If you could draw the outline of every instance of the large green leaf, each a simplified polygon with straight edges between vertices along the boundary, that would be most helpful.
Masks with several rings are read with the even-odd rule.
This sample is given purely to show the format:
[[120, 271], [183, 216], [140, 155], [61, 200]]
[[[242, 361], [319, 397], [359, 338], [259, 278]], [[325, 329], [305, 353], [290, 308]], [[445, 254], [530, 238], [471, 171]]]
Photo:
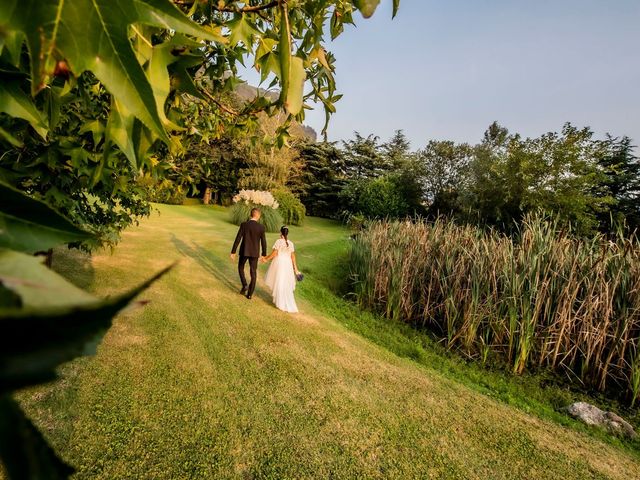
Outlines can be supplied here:
[[177, 56], [173, 55], [172, 51], [177, 46], [172, 42], [165, 42], [154, 47], [148, 67], [148, 74], [152, 87], [157, 107], [158, 107], [158, 114], [164, 126], [174, 130], [180, 128], [169, 121], [165, 114], [164, 107], [167, 98], [170, 92], [170, 78], [168, 69], [169, 65], [178, 60]]
[[13, 32], [4, 32], [0, 37], [0, 54], [6, 48], [7, 52], [8, 51], [11, 63], [14, 67], [18, 67], [20, 63], [20, 56], [22, 45], [24, 41], [24, 35], [20, 32], [15, 31]]
[[218, 37], [190, 20], [168, 0], [1, 0], [0, 5], [0, 31], [19, 31], [25, 34], [30, 52], [32, 80], [32, 92], [37, 92], [45, 86], [57, 62], [64, 59], [75, 74], [90, 70], [102, 81], [109, 91], [139, 119], [165, 141], [170, 142], [164, 130], [150, 83], [137, 60], [129, 39], [129, 26], [136, 24], [152, 25], [214, 41]]
[[[66, 281], [52, 270], [44, 266], [41, 258], [6, 249], [0, 249], [0, 283], [20, 297], [22, 308], [54, 308], [72, 305], [88, 305], [96, 302], [96, 297]], [[0, 304], [0, 309], [5, 305]]]
[[284, 106], [287, 112], [293, 115], [297, 115], [303, 107], [303, 92], [306, 76], [303, 61], [300, 57], [292, 56], [290, 63], [288, 88], [286, 95]]
[[393, 0], [393, 5], [392, 18], [396, 18], [395, 17], [397, 14], [399, 8], [400, 0]]
[[240, 14], [226, 24], [226, 26], [230, 31], [229, 42], [232, 46], [240, 42], [250, 51], [252, 48], [254, 35], [258, 35], [261, 33], [250, 23], [248, 15]]
[[293, 115], [298, 114], [302, 108], [303, 102], [303, 91], [306, 74], [303, 60], [299, 57], [291, 55], [292, 42], [287, 5], [283, 4], [280, 8], [282, 18], [280, 28], [279, 56], [280, 62], [280, 81], [281, 87], [280, 102], [287, 112]]
[[23, 145], [22, 141], [17, 138], [7, 131], [1, 127], [0, 128], [0, 138], [4, 140], [14, 147], [22, 147]]
[[[360, 11], [362, 13], [363, 17], [368, 18], [372, 16], [381, 0], [354, 0], [353, 3]], [[396, 9], [395, 2], [394, 3], [394, 10]]]
[[43, 436], [25, 415], [17, 403], [7, 395], [0, 395], [0, 455], [9, 478], [14, 479], [28, 480], [43, 479], [53, 480], [66, 479], [73, 473], [74, 469], [58, 458]]
[[7, 248], [29, 253], [47, 250], [55, 246], [66, 243], [83, 241], [92, 237], [90, 234], [79, 229], [68, 220], [43, 202], [34, 199], [0, 181], [0, 248]]
[[[54, 272], [43, 272], [46, 267], [34, 263], [34, 259], [28, 255], [4, 251], [0, 257], [0, 262], [8, 261], [9, 267], [4, 267], [0, 273], [0, 283], [22, 296], [23, 308], [0, 308], [0, 393], [49, 380], [55, 378], [55, 370], [57, 366], [79, 356], [93, 354], [104, 334], [112, 324], [113, 317], [124, 308], [142, 291], [172, 267], [166, 268], [139, 286], [124, 294], [111, 299], [101, 300], [81, 291]], [[38, 291], [42, 293], [41, 297], [36, 296]]]
[[[105, 133], [107, 143], [111, 142], [118, 146], [125, 155], [134, 169], [137, 170], [138, 166], [138, 162], [133, 134], [133, 129], [135, 121], [135, 117], [119, 102], [114, 98], [112, 98], [110, 112]], [[105, 152], [108, 150], [105, 147]]]
[[4, 78], [0, 78], [0, 111], [8, 114], [14, 117], [23, 119], [29, 122], [34, 129], [42, 138], [46, 140], [48, 128], [43, 114], [38, 110], [29, 96], [21, 90], [17, 80], [11, 80]]

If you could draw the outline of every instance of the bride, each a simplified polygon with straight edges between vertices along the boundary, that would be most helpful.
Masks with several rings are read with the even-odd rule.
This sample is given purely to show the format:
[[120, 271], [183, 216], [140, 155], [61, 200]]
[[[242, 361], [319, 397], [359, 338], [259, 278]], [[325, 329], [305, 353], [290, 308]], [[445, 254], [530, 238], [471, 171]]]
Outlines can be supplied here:
[[274, 245], [271, 254], [264, 258], [264, 262], [273, 260], [266, 274], [265, 282], [272, 292], [273, 300], [277, 308], [286, 312], [297, 313], [298, 311], [294, 296], [294, 292], [296, 285], [296, 276], [300, 274], [297, 268], [294, 245], [288, 238], [289, 229], [284, 225], [280, 231], [281, 235]]

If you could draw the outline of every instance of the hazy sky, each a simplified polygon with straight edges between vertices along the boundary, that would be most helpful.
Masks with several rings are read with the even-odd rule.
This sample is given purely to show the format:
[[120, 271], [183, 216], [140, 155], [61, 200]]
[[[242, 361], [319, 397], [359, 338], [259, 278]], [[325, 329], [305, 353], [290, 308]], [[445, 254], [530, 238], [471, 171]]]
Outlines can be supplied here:
[[[640, 144], [640, 0], [401, 0], [398, 16], [391, 21], [391, 0], [383, 0], [374, 16], [366, 20], [357, 15], [355, 27], [350, 27], [328, 47], [337, 57], [337, 85], [344, 97], [337, 105], [338, 112], [331, 118], [329, 140], [349, 139], [355, 129], [365, 135], [371, 132], [386, 140], [396, 129], [403, 129], [416, 149], [431, 139], [477, 142], [493, 119], [526, 136], [536, 136], [550, 130], [559, 130], [564, 122], [570, 121], [578, 126], [591, 126], [599, 136], [607, 132], [617, 135], [628, 135]], [[320, 132], [324, 117], [322, 111], [308, 113], [306, 122]]]

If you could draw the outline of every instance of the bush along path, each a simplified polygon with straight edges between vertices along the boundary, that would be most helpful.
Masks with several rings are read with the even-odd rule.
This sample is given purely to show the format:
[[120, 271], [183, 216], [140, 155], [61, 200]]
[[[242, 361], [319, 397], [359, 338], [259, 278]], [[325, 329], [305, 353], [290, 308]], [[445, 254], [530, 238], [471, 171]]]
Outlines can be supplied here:
[[[484, 395], [451, 377], [392, 352], [400, 348], [386, 325], [389, 350], [370, 341], [359, 312], [331, 292], [349, 236], [341, 227], [326, 221], [307, 219], [304, 227], [291, 229], [291, 239], [296, 242], [300, 266], [307, 275], [298, 292], [302, 314], [293, 317], [273, 309], [263, 288], [250, 302], [238, 294], [235, 266], [227, 260], [235, 229], [226, 210], [204, 206], [164, 207], [138, 228], [129, 229], [114, 253], [100, 252], [90, 258], [76, 251], [61, 250], [54, 253], [54, 268], [79, 286], [101, 296], [113, 295], [175, 259], [181, 263], [147, 291], [148, 306], [119, 315], [94, 357], [77, 360], [62, 367], [60, 381], [20, 392], [19, 402], [64, 459], [78, 470], [77, 478], [545, 478], [639, 478], [640, 466], [637, 454], [587, 434], [529, 414]], [[358, 325], [365, 337], [349, 330], [351, 324]]]

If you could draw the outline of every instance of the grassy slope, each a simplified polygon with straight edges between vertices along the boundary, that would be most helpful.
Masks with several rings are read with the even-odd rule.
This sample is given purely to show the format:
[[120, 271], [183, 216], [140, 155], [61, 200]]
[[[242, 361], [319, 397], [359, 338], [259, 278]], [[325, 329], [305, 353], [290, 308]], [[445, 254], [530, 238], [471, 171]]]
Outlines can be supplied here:
[[[216, 208], [161, 206], [161, 214], [128, 231], [113, 255], [106, 252], [89, 259], [73, 251], [58, 254], [55, 267], [74, 281], [103, 296], [124, 290], [176, 258], [182, 263], [144, 296], [152, 301], [145, 308], [120, 316], [94, 358], [78, 360], [63, 368], [63, 381], [22, 394], [23, 403], [63, 456], [79, 469], [78, 478], [353, 478], [358, 477], [401, 478], [424, 477], [471, 478], [638, 478], [640, 465], [632, 454], [590, 436], [527, 414], [495, 400], [414, 361], [395, 354], [350, 331], [351, 323], [366, 336], [375, 337], [357, 313], [326, 290], [340, 252], [346, 247], [345, 232], [333, 223], [313, 219], [302, 229], [292, 228], [291, 237], [297, 244], [301, 269], [308, 275], [298, 291], [303, 314], [292, 316], [273, 309], [263, 288], [250, 302], [237, 294], [236, 272], [227, 255], [236, 228], [225, 222], [227, 212]], [[406, 346], [399, 339], [393, 350], [424, 359], [424, 351], [401, 352]], [[391, 345], [394, 333], [381, 328]], [[340, 322], [321, 313], [333, 312]]]

